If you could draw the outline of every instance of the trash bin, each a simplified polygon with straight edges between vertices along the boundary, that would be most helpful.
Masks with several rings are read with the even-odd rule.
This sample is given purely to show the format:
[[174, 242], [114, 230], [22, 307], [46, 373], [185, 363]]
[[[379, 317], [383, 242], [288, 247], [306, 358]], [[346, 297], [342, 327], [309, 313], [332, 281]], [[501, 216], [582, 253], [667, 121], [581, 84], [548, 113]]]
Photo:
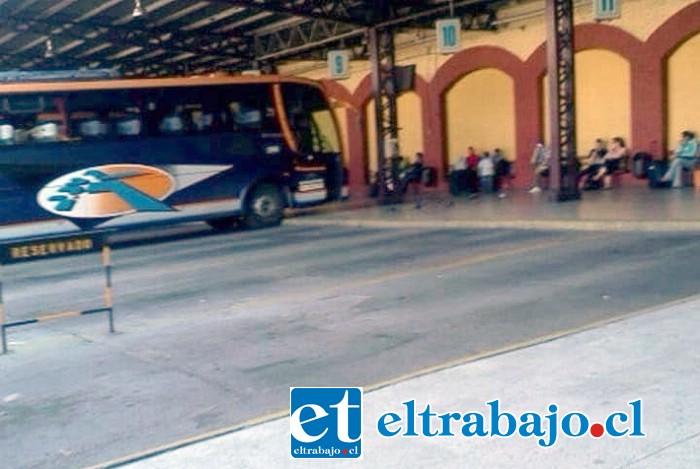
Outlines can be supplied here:
[[421, 182], [427, 187], [437, 187], [437, 169], [434, 167], [428, 166], [423, 168], [421, 178]]
[[648, 177], [648, 169], [651, 164], [653, 160], [652, 156], [650, 154], [643, 152], [639, 152], [634, 155], [632, 159], [632, 172], [635, 177], [639, 179], [644, 179]]

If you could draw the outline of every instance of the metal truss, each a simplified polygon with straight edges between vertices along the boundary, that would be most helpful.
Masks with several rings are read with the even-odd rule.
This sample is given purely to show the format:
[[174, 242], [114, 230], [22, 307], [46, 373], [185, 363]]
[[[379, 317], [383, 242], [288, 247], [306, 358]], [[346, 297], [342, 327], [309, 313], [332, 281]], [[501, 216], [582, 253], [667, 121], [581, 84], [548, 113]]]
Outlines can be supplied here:
[[[49, 19], [35, 19], [16, 16], [0, 18], [0, 27], [20, 33], [30, 31], [36, 35], [51, 38], [54, 42], [54, 49], [59, 49], [57, 42], [63, 39], [66, 42], [82, 40], [86, 43], [108, 43], [111, 51], [115, 48], [137, 47], [141, 49], [137, 55], [144, 56], [163, 49], [175, 54], [194, 54], [200, 56], [214, 55], [220, 59], [238, 58], [248, 60], [254, 60], [254, 45], [251, 38], [232, 35], [218, 35], [214, 34], [198, 35], [189, 35], [163, 28], [135, 28], [111, 25], [102, 25], [91, 22], [77, 22], [53, 17]], [[104, 61], [104, 52], [100, 57], [78, 53], [79, 60], [73, 55], [64, 58], [57, 55], [47, 62], [59, 63], [63, 66], [76, 66], [93, 60]], [[30, 58], [13, 52], [7, 55], [6, 67], [19, 65], [28, 59], [38, 63], [45, 62], [41, 57], [34, 56]]]
[[378, 165], [377, 181], [380, 202], [397, 201], [400, 196], [398, 174], [398, 121], [395, 70], [394, 34], [392, 28], [385, 28], [381, 29], [373, 27], [368, 30], [368, 44], [370, 56], [371, 70], [372, 93], [374, 100], [375, 124], [375, 143], [377, 151]]
[[[343, 23], [334, 20], [313, 18], [304, 22], [297, 22], [285, 28], [280, 28], [271, 32], [255, 32], [255, 53], [257, 60], [271, 60], [283, 57], [307, 55], [306, 58], [323, 59], [327, 50], [333, 47], [347, 48], [353, 51], [353, 59], [367, 59], [369, 55], [366, 37], [367, 27], [357, 25], [362, 23], [358, 17], [349, 17]], [[408, 24], [412, 26], [432, 28], [434, 19], [448, 12], [448, 6], [432, 7], [421, 1], [391, 1], [383, 0], [387, 4], [384, 12], [364, 13], [366, 17], [374, 18], [377, 26], [397, 28]], [[455, 13], [461, 17], [463, 30], [495, 30], [496, 11], [494, 6], [500, 2], [485, 2], [481, 0], [467, 0], [455, 3]], [[256, 8], [267, 8], [261, 2]], [[374, 4], [381, 4], [382, 0], [377, 0]]]
[[[217, 0], [209, 2], [210, 16], [198, 16], [188, 25], [186, 20], [168, 22], [163, 14], [151, 12], [142, 18], [125, 20], [107, 16], [100, 20], [94, 15], [82, 19], [76, 12], [99, 10], [100, 6], [88, 6], [89, 0], [77, 0], [56, 5], [48, 15], [26, 8], [0, 15], [0, 28], [6, 35], [14, 33], [22, 39], [12, 41], [12, 49], [0, 47], [4, 68], [77, 68], [112, 65], [131, 75], [158, 75], [166, 73], [200, 73], [218, 70], [236, 71], [254, 67], [270, 70], [278, 58], [308, 58], [322, 61], [330, 48], [352, 49], [355, 59], [366, 59], [368, 55], [366, 35], [368, 28], [432, 27], [432, 20], [448, 12], [447, 2], [434, 0]], [[493, 8], [508, 0], [453, 0], [454, 14], [463, 18], [464, 29], [489, 29], [495, 14]], [[219, 14], [240, 7], [236, 12], [249, 15], [228, 24]], [[53, 54], [44, 54], [49, 39], [52, 46]], [[170, 3], [185, 5], [185, 0], [169, 0]]]
[[[257, 10], [291, 15], [304, 18], [319, 19], [364, 26], [369, 26], [374, 18], [369, 15], [365, 3], [351, 0], [288, 0], [284, 1], [266, 0], [220, 0], [221, 3], [246, 7]], [[370, 7], [369, 13], [373, 12]]]
[[572, 0], [548, 0], [546, 10], [548, 25], [547, 52], [549, 79], [551, 142], [550, 180], [552, 188], [556, 193], [557, 200], [561, 201], [581, 198], [577, 182], [577, 171], [574, 93], [574, 24]]
[[365, 34], [367, 28], [360, 28], [344, 23], [320, 19], [311, 19], [284, 29], [265, 34], [255, 34], [255, 54], [259, 61], [280, 56], [281, 54], [290, 55], [316, 49], [320, 46], [339, 43], [353, 37], [358, 37]]

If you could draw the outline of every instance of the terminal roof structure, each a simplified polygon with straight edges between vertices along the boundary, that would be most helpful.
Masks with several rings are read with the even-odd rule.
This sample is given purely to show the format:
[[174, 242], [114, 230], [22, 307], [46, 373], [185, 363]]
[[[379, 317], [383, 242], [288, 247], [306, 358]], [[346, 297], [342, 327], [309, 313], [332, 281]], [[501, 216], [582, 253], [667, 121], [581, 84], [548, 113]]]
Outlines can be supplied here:
[[223, 71], [232, 72], [253, 69], [274, 69], [275, 64], [282, 60], [323, 59], [328, 49], [351, 48], [357, 57], [363, 56], [367, 28], [374, 26], [401, 28], [432, 28], [435, 20], [453, 14], [462, 19], [463, 28], [490, 29], [500, 7], [513, 1], [456, 0], [116, 0], [0, 0], [0, 70], [17, 70], [114, 68], [126, 76], [190, 75]]

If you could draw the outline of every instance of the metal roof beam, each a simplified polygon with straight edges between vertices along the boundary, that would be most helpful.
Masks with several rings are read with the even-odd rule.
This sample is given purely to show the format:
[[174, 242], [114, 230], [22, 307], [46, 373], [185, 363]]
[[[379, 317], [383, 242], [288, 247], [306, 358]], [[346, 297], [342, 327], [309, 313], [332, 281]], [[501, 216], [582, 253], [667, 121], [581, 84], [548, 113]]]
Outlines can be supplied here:
[[[255, 50], [257, 60], [267, 61], [307, 53], [316, 49], [327, 49], [337, 46], [346, 40], [357, 41], [356, 37], [366, 35], [366, 27], [353, 26], [346, 24], [335, 23], [331, 21], [317, 19], [294, 25], [286, 30], [255, 36]], [[456, 16], [462, 17], [464, 29], [481, 29], [490, 30], [494, 29], [495, 11], [494, 6], [499, 5], [503, 0], [490, 1], [482, 0], [462, 0], [454, 2]], [[401, 10], [399, 17], [393, 18], [394, 13], [387, 13], [393, 7], [390, 1], [388, 5], [384, 4], [385, 8], [383, 12], [376, 13], [375, 17], [384, 15], [387, 19], [379, 23], [378, 27], [401, 27], [413, 23], [430, 21], [448, 14], [449, 8], [448, 4], [434, 5], [422, 5], [417, 9]], [[295, 28], [302, 31], [293, 32]], [[403, 3], [396, 0], [396, 4]], [[312, 34], [305, 32], [311, 30]]]
[[364, 34], [366, 28], [358, 28], [347, 24], [324, 20], [307, 20], [306, 22], [289, 27], [285, 30], [275, 31], [271, 33], [255, 36], [255, 47], [256, 57], [260, 59], [280, 51], [308, 50], [308, 48], [322, 44], [330, 38], [330, 42], [340, 42], [348, 33], [353, 32], [357, 35]]
[[312, 19], [327, 20], [356, 25], [368, 26], [372, 21], [365, 8], [354, 8], [359, 3], [348, 0], [285, 0], [281, 1], [267, 0], [219, 0], [223, 3], [238, 6], [247, 7], [254, 10], [278, 13]]
[[71, 22], [72, 21], [42, 20], [22, 17], [16, 15], [11, 17], [0, 17], [0, 26], [9, 30], [25, 33], [30, 31], [36, 34], [49, 36], [55, 38], [66, 36], [72, 40], [79, 39], [94, 43], [102, 41], [129, 47], [140, 47], [147, 51], [163, 48], [179, 53], [213, 54], [228, 58], [234, 57], [246, 59], [253, 59], [253, 41], [250, 37], [242, 38], [235, 36], [211, 34], [182, 34], [164, 29], [145, 28], [141, 29]]

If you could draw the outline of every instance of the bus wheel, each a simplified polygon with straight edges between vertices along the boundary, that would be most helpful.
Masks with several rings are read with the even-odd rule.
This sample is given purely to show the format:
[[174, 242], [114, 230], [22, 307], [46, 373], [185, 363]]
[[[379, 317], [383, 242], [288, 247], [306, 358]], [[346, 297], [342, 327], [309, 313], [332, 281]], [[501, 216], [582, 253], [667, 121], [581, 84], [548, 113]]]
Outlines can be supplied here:
[[274, 185], [261, 185], [256, 188], [248, 200], [246, 214], [243, 220], [245, 227], [252, 229], [275, 226], [281, 223], [283, 212], [283, 205], [279, 190]]

